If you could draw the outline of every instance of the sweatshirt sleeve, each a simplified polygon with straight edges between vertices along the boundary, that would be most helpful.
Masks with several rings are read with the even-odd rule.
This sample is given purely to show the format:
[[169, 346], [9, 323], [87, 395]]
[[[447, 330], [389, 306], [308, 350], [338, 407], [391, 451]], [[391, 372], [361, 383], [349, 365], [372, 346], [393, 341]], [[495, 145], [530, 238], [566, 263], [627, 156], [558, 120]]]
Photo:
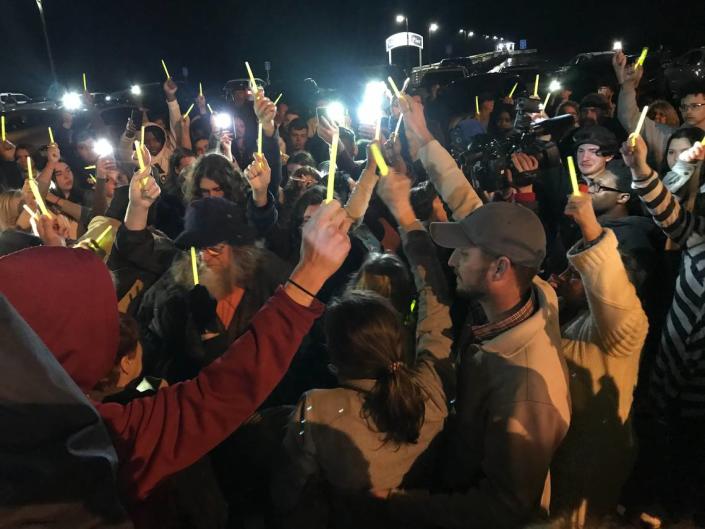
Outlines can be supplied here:
[[317, 302], [311, 307], [300, 306], [279, 289], [253, 318], [246, 332], [231, 345], [224, 355], [203, 369], [196, 378], [159, 390], [154, 396], [135, 400], [126, 405], [112, 403], [96, 405], [112, 436], [120, 462], [120, 476], [131, 497], [138, 499], [144, 499], [161, 480], [192, 464], [221, 442], [245, 421], [266, 398], [285, 373], [296, 350], [315, 320], [323, 312], [323, 306]]
[[176, 139], [180, 137], [180, 132], [182, 121], [182, 117], [179, 104], [177, 98], [173, 101], [167, 101], [167, 105], [169, 114], [169, 131], [166, 131], [166, 135], [165, 148], [169, 148], [171, 153], [177, 146], [178, 140]]
[[263, 153], [271, 169], [271, 178], [268, 188], [269, 192], [275, 197], [277, 198], [282, 179], [282, 173], [281, 156], [279, 146], [279, 134], [276, 128], [273, 137], [268, 137], [263, 133], [263, 143], [262, 147]]
[[[599, 343], [606, 354], [612, 356], [627, 356], [640, 353], [648, 328], [648, 321], [634, 287], [630, 281], [618, 251], [618, 241], [612, 230], [605, 229], [605, 234], [596, 244], [584, 250], [580, 250], [581, 241], [568, 251], [569, 261], [581, 276], [588, 302], [591, 317], [587, 321], [589, 336], [588, 341]], [[579, 335], [572, 338], [570, 325], [563, 334], [566, 339], [580, 339]]]
[[118, 230], [114, 244], [116, 250], [121, 256], [137, 268], [161, 275], [168, 269], [178, 251], [169, 240], [164, 239], [165, 244], [156, 244], [154, 234], [147, 229], [136, 231], [128, 230], [123, 223]]
[[436, 190], [445, 203], [450, 207], [455, 220], [459, 221], [483, 204], [476, 192], [447, 150], [436, 140], [433, 140], [419, 149], [419, 158]]
[[[617, 113], [619, 121], [626, 131], [630, 133], [635, 130], [639, 120], [641, 112], [637, 105], [636, 94], [636, 90], [632, 83], [626, 83], [621, 86], [618, 98], [618, 109]], [[659, 161], [663, 159], [667, 142], [674, 129], [664, 125], [655, 123], [653, 120], [647, 117], [644, 122], [641, 132], [641, 136], [643, 137], [654, 160]]]
[[356, 222], [363, 218], [367, 210], [371, 198], [379, 178], [374, 171], [364, 170], [351, 193], [345, 208], [348, 216]]

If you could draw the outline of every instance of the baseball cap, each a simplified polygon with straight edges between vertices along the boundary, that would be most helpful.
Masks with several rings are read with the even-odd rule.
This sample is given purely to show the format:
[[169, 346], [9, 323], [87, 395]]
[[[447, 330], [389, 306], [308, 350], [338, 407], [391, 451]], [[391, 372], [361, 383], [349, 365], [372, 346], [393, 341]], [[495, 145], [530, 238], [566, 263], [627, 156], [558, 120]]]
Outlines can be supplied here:
[[177, 247], [182, 248], [194, 247], [199, 248], [214, 246], [223, 242], [233, 245], [249, 245], [255, 242], [255, 230], [247, 224], [245, 211], [235, 203], [221, 197], [209, 197], [197, 200], [191, 203], [187, 209], [185, 217], [184, 230], [174, 241]]
[[433, 239], [439, 246], [452, 249], [476, 246], [490, 254], [498, 256], [505, 256], [514, 264], [538, 269], [546, 256], [546, 237], [544, 229], [537, 215], [527, 208], [516, 204], [505, 202], [493, 202], [478, 208], [460, 222], [431, 223], [430, 232]]

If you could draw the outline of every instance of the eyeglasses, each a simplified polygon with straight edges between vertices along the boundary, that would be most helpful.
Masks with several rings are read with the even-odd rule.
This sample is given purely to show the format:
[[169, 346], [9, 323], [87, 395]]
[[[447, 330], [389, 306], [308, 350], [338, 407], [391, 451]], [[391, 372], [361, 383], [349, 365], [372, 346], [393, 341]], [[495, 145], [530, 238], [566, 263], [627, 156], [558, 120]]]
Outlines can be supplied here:
[[705, 103], [691, 103], [687, 104], [681, 104], [679, 108], [683, 112], [685, 112], [689, 110], [694, 110], [699, 109], [705, 106]]
[[225, 247], [225, 243], [222, 243], [217, 245], [209, 247], [203, 248], [201, 251], [206, 253], [211, 256], [216, 257], [220, 255], [224, 251]]
[[609, 191], [619, 193], [625, 193], [624, 191], [611, 187], [602, 185], [602, 184], [586, 178], [582, 178], [587, 185], [589, 193], [598, 193], [604, 191]]

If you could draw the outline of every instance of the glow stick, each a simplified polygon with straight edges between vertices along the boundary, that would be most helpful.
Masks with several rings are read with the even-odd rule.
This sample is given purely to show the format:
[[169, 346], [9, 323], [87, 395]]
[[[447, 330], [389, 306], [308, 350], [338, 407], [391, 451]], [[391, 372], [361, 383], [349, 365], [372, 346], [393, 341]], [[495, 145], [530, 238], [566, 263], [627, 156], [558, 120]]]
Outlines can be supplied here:
[[637, 61], [635, 65], [635, 69], [643, 65], [645, 61], [649, 48], [645, 46], [642, 50], [641, 54]]
[[574, 162], [572, 156], [568, 156], [567, 159], [568, 167], [572, 188], [572, 194], [575, 196], [580, 196], [581, 194], [579, 189], [575, 167]]
[[5, 121], [5, 117], [3, 114], [1, 117], [0, 115], [1, 131], [1, 138], [3, 142], [6, 141], [6, 136]]
[[326, 203], [333, 201], [337, 155], [339, 136], [339, 132], [337, 129], [333, 134], [330, 153], [329, 171], [327, 185]]
[[538, 97], [538, 92], [539, 78], [539, 74], [537, 74], [535, 78], [535, 84], [533, 97]]
[[141, 128], [141, 139], [140, 143], [143, 147], [144, 146], [145, 130], [145, 125], [142, 125]]
[[183, 117], [185, 118], [188, 117], [189, 113], [190, 113], [194, 106], [193, 102], [187, 110]]
[[210, 113], [213, 114], [214, 112], [212, 108], [208, 102], [207, 104], [207, 108], [208, 108]]
[[276, 105], [279, 101], [283, 95], [283, 93], [280, 93], [276, 99], [275, 98], [274, 104]]
[[31, 180], [33, 179], [32, 162], [32, 161], [31, 157], [28, 157], [27, 160], [28, 175], [28, 179]]
[[142, 172], [145, 168], [144, 160], [143, 158], [142, 147], [138, 141], [135, 141], [134, 144], [140, 170]]
[[112, 225], [108, 225], [106, 229], [95, 239], [96, 244], [99, 246], [102, 241], [108, 234], [112, 229]]
[[400, 114], [399, 118], [396, 125], [394, 133], [396, 138], [397, 135], [398, 136], [400, 128], [402, 122], [403, 114]]
[[50, 141], [50, 144], [54, 144], [54, 139], [53, 132], [51, 127], [48, 127], [48, 133]]
[[191, 247], [190, 250], [191, 257], [192, 271], [194, 285], [199, 285], [199, 279], [197, 262], [196, 251], [195, 247]]
[[251, 89], [256, 95], [257, 91], [257, 86], [256, 81], [248, 61], [245, 61], [245, 65], [247, 70], [251, 85]]
[[370, 147], [373, 157], [380, 171], [381, 176], [387, 176], [389, 172], [389, 169], [379, 147], [376, 143], [372, 143]]
[[96, 169], [96, 165], [87, 165], [89, 166], [85, 166], [84, 169], [88, 170], [92, 170]]
[[475, 98], [476, 114], [476, 115], [480, 116], [479, 99], [479, 98], [476, 94]]
[[171, 78], [168, 70], [164, 60], [162, 59], [161, 58], [161, 63], [163, 67], [167, 79], [169, 79]]
[[549, 100], [551, 96], [551, 92], [549, 92], [546, 97], [543, 105], [544, 109], [544, 111], [547, 107]]
[[402, 99], [402, 95], [399, 90], [392, 77], [388, 75], [388, 81], [390, 85], [392, 88], [394, 94], [398, 99]]
[[381, 126], [382, 116], [379, 116], [376, 123], [375, 133], [374, 138], [375, 141], [380, 141], [381, 137]]
[[203, 96], [203, 93], [202, 84], [203, 83], [199, 82], [199, 96]]
[[510, 98], [512, 98], [514, 93], [518, 86], [518, 82], [516, 82], [510, 92], [508, 96]]
[[89, 174], [88, 178], [88, 182], [95, 185], [97, 182], [94, 176], [90, 174]]
[[406, 94], [407, 89], [409, 84], [410, 84], [410, 79], [411, 78], [407, 77], [404, 82], [402, 87], [401, 92], [402, 94]]
[[50, 217], [48, 218], [54, 218], [51, 214], [47, 209], [39, 190], [37, 182], [33, 179], [29, 179], [28, 182], [33, 195], [38, 206], [43, 215]]
[[257, 147], [258, 151], [257, 151], [259, 155], [262, 155], [263, 132], [263, 128], [261, 123], [258, 124], [258, 128]]
[[88, 92], [87, 88], [87, 84], [86, 75], [85, 73], [82, 74], [83, 82], [84, 92]]
[[632, 147], [636, 147], [636, 140], [639, 135], [645, 121], [649, 106], [645, 105], [640, 116], [637, 126], [634, 132], [631, 136], [631, 141]]
[[37, 213], [36, 212], [31, 210], [26, 204], [23, 204], [23, 208], [30, 216], [30, 218], [35, 219], [37, 215]]

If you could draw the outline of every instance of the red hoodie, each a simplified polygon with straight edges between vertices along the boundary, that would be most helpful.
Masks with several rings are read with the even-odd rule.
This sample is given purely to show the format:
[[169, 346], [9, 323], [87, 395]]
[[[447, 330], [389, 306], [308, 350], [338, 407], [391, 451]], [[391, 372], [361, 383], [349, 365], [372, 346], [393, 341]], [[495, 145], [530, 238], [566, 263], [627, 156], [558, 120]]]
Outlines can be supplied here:
[[[95, 403], [112, 437], [120, 462], [119, 477], [124, 490], [132, 499], [144, 499], [161, 480], [192, 464], [222, 441], [256, 410], [283, 376], [301, 341], [324, 308], [318, 301], [310, 307], [299, 306], [280, 288], [253, 318], [247, 331], [231, 345], [226, 353], [203, 370], [196, 378], [161, 390], [152, 397], [135, 400], [126, 405]], [[118, 344], [118, 318], [116, 297], [107, 268], [93, 253], [80, 249], [35, 247], [0, 258], [0, 290], [45, 343], [72, 378], [86, 392], [112, 368]]]

